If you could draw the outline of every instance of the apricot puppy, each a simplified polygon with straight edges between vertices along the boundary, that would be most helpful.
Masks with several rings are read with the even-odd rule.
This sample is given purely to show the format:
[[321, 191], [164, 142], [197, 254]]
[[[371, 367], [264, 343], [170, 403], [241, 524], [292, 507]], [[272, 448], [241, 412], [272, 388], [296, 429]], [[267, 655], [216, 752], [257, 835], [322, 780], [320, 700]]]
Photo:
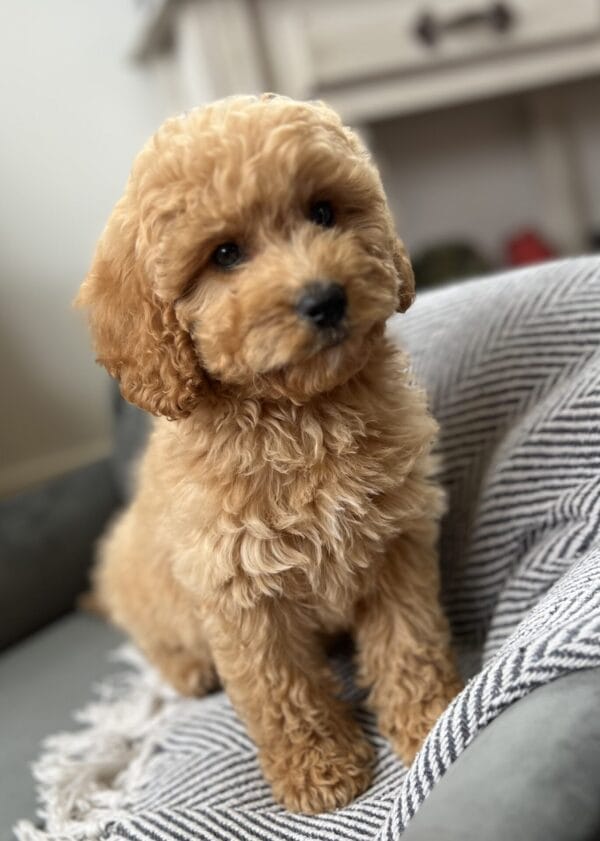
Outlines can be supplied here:
[[407, 764], [459, 686], [446, 621], [439, 606], [436, 540], [443, 496], [431, 477], [430, 452], [437, 431], [422, 394], [409, 378], [407, 358], [383, 336], [386, 318], [413, 302], [414, 286], [410, 263], [394, 229], [378, 173], [360, 142], [327, 106], [267, 96], [230, 98], [166, 122], [137, 157], [125, 192], [109, 220], [77, 300], [88, 312], [99, 361], [118, 379], [125, 398], [159, 417], [139, 469], [136, 496], [103, 540], [95, 578], [98, 596], [113, 620], [130, 633], [149, 658], [181, 693], [202, 694], [214, 686], [218, 674], [257, 746], [261, 765], [277, 799], [292, 811], [317, 812], [345, 805], [370, 784], [371, 749], [337, 693], [322, 646], [323, 633], [349, 629], [356, 639], [359, 676], [384, 733]]

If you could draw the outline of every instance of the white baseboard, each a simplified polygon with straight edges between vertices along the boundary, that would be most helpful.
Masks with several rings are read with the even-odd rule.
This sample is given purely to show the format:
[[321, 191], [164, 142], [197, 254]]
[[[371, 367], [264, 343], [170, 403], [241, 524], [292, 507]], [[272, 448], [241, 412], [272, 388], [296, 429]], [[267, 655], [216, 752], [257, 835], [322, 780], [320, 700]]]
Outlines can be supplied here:
[[0, 497], [6, 497], [24, 490], [58, 476], [63, 473], [105, 457], [110, 453], [112, 442], [108, 438], [97, 440], [16, 463], [5, 468], [0, 468]]

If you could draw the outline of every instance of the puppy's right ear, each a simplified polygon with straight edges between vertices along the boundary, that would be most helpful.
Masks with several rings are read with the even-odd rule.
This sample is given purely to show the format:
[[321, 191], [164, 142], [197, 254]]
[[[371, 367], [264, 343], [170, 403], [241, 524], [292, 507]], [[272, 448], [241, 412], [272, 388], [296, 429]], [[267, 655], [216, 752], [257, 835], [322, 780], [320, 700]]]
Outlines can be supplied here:
[[119, 383], [123, 398], [153, 414], [175, 419], [188, 416], [200, 400], [204, 377], [190, 337], [179, 324], [172, 304], [158, 296], [145, 272], [143, 261], [136, 256], [137, 221], [127, 209], [123, 198], [115, 209], [99, 243], [89, 272], [75, 301], [75, 306], [86, 308], [98, 360]]
[[415, 297], [415, 280], [412, 266], [405, 247], [401, 240], [396, 237], [393, 248], [393, 261], [399, 280], [399, 297], [397, 311], [404, 313], [411, 305], [414, 301]]

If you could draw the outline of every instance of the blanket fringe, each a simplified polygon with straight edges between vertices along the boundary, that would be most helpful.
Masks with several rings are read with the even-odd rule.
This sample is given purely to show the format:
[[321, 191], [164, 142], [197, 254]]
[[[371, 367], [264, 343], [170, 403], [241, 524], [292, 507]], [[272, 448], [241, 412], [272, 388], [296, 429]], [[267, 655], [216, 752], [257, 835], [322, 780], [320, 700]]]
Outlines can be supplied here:
[[13, 828], [18, 841], [97, 841], [107, 838], [108, 827], [125, 814], [130, 795], [137, 785], [164, 721], [177, 697], [159, 678], [133, 646], [125, 645], [114, 653], [113, 658], [129, 667], [128, 671], [107, 680], [95, 688], [98, 699], [76, 714], [75, 718], [84, 728], [76, 732], [54, 735], [44, 741], [42, 754], [33, 767], [40, 803], [38, 814], [44, 829], [39, 829], [30, 821], [22, 820]]

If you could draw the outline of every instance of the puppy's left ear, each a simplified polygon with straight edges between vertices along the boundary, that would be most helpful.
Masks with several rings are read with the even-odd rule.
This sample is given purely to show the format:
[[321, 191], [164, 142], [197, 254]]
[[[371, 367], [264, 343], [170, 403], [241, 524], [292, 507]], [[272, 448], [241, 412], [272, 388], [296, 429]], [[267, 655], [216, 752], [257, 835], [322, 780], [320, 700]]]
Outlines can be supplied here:
[[399, 297], [397, 311], [404, 312], [408, 309], [415, 299], [415, 279], [411, 263], [406, 250], [401, 240], [396, 237], [393, 247], [393, 260], [396, 271], [399, 278]]

